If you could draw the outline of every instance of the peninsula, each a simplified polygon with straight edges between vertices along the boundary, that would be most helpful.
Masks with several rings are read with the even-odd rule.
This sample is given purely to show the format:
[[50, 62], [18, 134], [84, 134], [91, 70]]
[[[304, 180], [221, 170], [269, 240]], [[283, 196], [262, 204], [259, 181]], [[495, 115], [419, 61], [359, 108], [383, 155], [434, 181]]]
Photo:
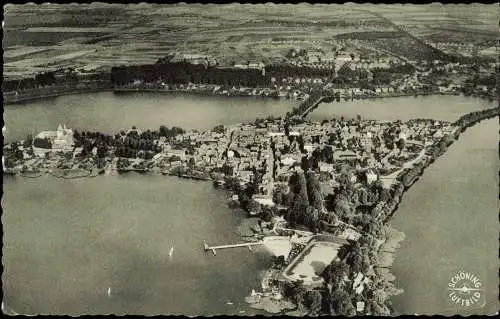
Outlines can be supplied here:
[[391, 315], [390, 296], [401, 292], [393, 285], [394, 278], [389, 271], [394, 251], [402, 237], [387, 225], [403, 194], [418, 178], [426, 167], [442, 154], [465, 129], [484, 119], [499, 116], [500, 108], [496, 108], [468, 113], [453, 123], [428, 119], [390, 122], [344, 118], [312, 122], [296, 115], [262, 119], [249, 123], [226, 126], [219, 125], [208, 131], [187, 130], [176, 127], [142, 131], [134, 127], [112, 135], [99, 132], [78, 132], [61, 125], [54, 131], [47, 131], [4, 146], [4, 173], [33, 177], [49, 174], [61, 178], [75, 178], [127, 172], [153, 173], [213, 181], [214, 185], [232, 191], [232, 202], [260, 220], [246, 237], [250, 242], [261, 241], [275, 256], [275, 261], [262, 280], [262, 292], [253, 292], [247, 301], [254, 307], [273, 312], [294, 309], [291, 314], [368, 314]]
[[[13, 185], [6, 201], [10, 205], [5, 250], [7, 303], [18, 310], [73, 314], [123, 312], [127, 314], [171, 314], [198, 315], [244, 313], [236, 299], [245, 300], [252, 308], [288, 315], [396, 315], [396, 295], [403, 293], [391, 272], [395, 252], [405, 235], [390, 226], [404, 194], [469, 126], [500, 115], [500, 67], [498, 63], [498, 17], [493, 7], [475, 4], [466, 6], [334, 5], [256, 5], [85, 4], [6, 5], [3, 98], [6, 108], [6, 133], [13, 132], [3, 147], [3, 174]], [[267, 250], [266, 266], [261, 260], [232, 258], [230, 248]], [[474, 96], [476, 105], [462, 105], [459, 97], [416, 98], [430, 95]], [[205, 105], [198, 97], [189, 96], [192, 108], [181, 103], [188, 94], [219, 96]], [[285, 101], [249, 103], [243, 99], [293, 99], [295, 108]], [[224, 201], [220, 206], [220, 195], [227, 196], [228, 206], [237, 208], [232, 216]], [[249, 285], [264, 267], [259, 286]], [[450, 245], [436, 246], [435, 253], [455, 245], [455, 236]], [[47, 199], [55, 199], [57, 207], [39, 204]], [[144, 174], [136, 184], [127, 174]], [[481, 232], [490, 221], [475, 221]], [[238, 223], [237, 235], [224, 237]], [[485, 232], [474, 243], [486, 241], [490, 233]], [[331, 109], [317, 109], [321, 103], [330, 103]], [[411, 300], [423, 293], [407, 291]], [[381, 101], [355, 102], [363, 99], [385, 99]], [[197, 180], [181, 183], [175, 177]], [[85, 179], [70, 182], [51, 179]], [[414, 267], [403, 271], [413, 276]], [[161, 94], [178, 96], [158, 99]], [[388, 101], [390, 108], [377, 108]], [[347, 113], [334, 108], [348, 107]], [[460, 222], [470, 227], [468, 218]]]

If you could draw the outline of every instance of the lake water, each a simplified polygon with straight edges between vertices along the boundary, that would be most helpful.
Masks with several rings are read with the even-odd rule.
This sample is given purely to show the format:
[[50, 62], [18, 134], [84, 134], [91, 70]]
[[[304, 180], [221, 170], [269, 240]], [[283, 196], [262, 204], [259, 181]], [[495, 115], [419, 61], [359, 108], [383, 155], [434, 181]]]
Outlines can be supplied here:
[[[7, 130], [5, 137], [7, 141], [24, 139], [28, 133], [35, 134], [43, 130], [54, 130], [59, 123], [65, 122], [67, 126], [79, 130], [96, 130], [115, 134], [124, 128], [130, 128], [134, 125], [141, 129], [157, 129], [160, 125], [177, 126], [187, 129], [210, 129], [219, 124], [231, 124], [252, 121], [257, 117], [282, 116], [301, 102], [290, 100], [280, 100], [246, 97], [218, 97], [180, 94], [158, 93], [140, 93], [114, 94], [110, 92], [102, 92], [76, 95], [71, 95], [22, 104], [5, 106], [4, 115]], [[337, 116], [354, 117], [359, 114], [366, 119], [389, 120], [404, 120], [422, 117], [453, 121], [462, 115], [471, 111], [491, 107], [491, 102], [471, 97], [447, 96], [428, 96], [351, 101], [322, 104], [309, 115], [310, 119], [319, 121]]]
[[[243, 217], [227, 207], [228, 194], [212, 187], [211, 183], [188, 181], [166, 176], [122, 175], [73, 180], [62, 180], [50, 177], [36, 179], [10, 178], [5, 181], [2, 220], [4, 227], [4, 262], [3, 285], [6, 304], [21, 313], [83, 314], [88, 313], [147, 314], [238, 314], [241, 309], [248, 314], [257, 313], [244, 304], [243, 298], [254, 288], [259, 289], [259, 273], [270, 265], [269, 253], [262, 251], [250, 252], [244, 249], [222, 251], [215, 257], [202, 251], [203, 240], [215, 244], [242, 241], [234, 232]], [[55, 129], [59, 122], [78, 130], [97, 130], [110, 133], [135, 125], [140, 129], [157, 128], [162, 125], [204, 129], [221, 123], [230, 124], [271, 115], [282, 115], [299, 103], [293, 101], [244, 98], [225, 98], [147, 93], [116, 95], [110, 92], [60, 97], [26, 104], [5, 106], [6, 140], [22, 139], [29, 133]], [[313, 120], [338, 116], [371, 118], [383, 120], [417, 118], [437, 118], [453, 121], [459, 116], [474, 110], [491, 107], [492, 103], [472, 98], [442, 96], [333, 103], [322, 105], [311, 114]], [[403, 249], [397, 255], [408, 260], [408, 268], [397, 274], [402, 285], [414, 282], [413, 273], [433, 268], [434, 264], [417, 264], [422, 258]], [[482, 258], [490, 258], [489, 250], [483, 250], [484, 243], [497, 245], [496, 236], [480, 231], [474, 237], [460, 240], [471, 243]], [[413, 201], [398, 216], [406, 216], [398, 226], [403, 230], [415, 223], [415, 212], [422, 210], [421, 201]], [[493, 147], [488, 139], [467, 140], [465, 135], [449, 151], [459, 147], [480, 149]], [[471, 167], [466, 180], [476, 186], [490, 180], [481, 173], [482, 165]], [[454, 162], [452, 169], [459, 179], [464, 173], [461, 155], [450, 155]], [[398, 309], [411, 311], [411, 300], [416, 298], [408, 288]], [[430, 216], [417, 230], [433, 229], [436, 216]], [[434, 177], [440, 181], [450, 180], [449, 171], [435, 170]], [[425, 246], [417, 242], [426, 238], [413, 236], [410, 230], [406, 237], [413, 238], [412, 246]], [[470, 217], [469, 210], [457, 209], [454, 213]], [[497, 223], [481, 224], [479, 219], [474, 219], [478, 227], [491, 227]], [[438, 191], [427, 191], [428, 196], [438, 196]], [[175, 250], [171, 259], [167, 254], [173, 245]], [[485, 201], [489, 195], [482, 193], [477, 195]], [[484, 157], [495, 165], [495, 158]], [[111, 297], [107, 296], [107, 288], [111, 286]]]
[[47, 99], [31, 103], [6, 106], [4, 115], [7, 131], [5, 135], [8, 141], [25, 138], [28, 133], [35, 134], [43, 130], [54, 130], [58, 124], [65, 122], [67, 126], [79, 130], [94, 130], [111, 133], [115, 133], [124, 128], [128, 129], [135, 125], [138, 129], [158, 129], [160, 125], [177, 126], [187, 129], [210, 129], [219, 124], [230, 124], [253, 121], [258, 117], [267, 117], [268, 115], [281, 116], [298, 104], [294, 101], [244, 97], [231, 98], [181, 94], [159, 93], [137, 93], [115, 94], [111, 92], [95, 93], [63, 96], [52, 99]]
[[[394, 298], [394, 307], [401, 313], [410, 314], [414, 313], [452, 315], [456, 313], [464, 315], [477, 314], [491, 314], [499, 310], [498, 295], [498, 206], [499, 182], [498, 117], [484, 122], [470, 128], [451, 146], [447, 152], [427, 169], [416, 184], [405, 194], [392, 223], [395, 228], [405, 233], [406, 237], [396, 255], [393, 272], [397, 279], [397, 285], [405, 290], [404, 294]], [[482, 298], [477, 305], [467, 307], [457, 306], [451, 303], [449, 298], [448, 283], [453, 275], [460, 271], [469, 272], [479, 277], [484, 289]]]
[[[216, 256], [203, 252], [203, 241], [212, 244], [232, 243], [241, 241], [235, 230], [243, 217], [242, 213], [232, 211], [227, 204], [227, 193], [213, 188], [211, 183], [182, 180], [172, 177], [133, 174], [72, 180], [57, 179], [49, 176], [36, 179], [10, 178], [5, 182], [2, 222], [4, 226], [4, 259], [3, 290], [6, 304], [20, 313], [81, 314], [91, 313], [100, 314], [112, 313], [121, 314], [238, 314], [242, 309], [248, 314], [256, 313], [245, 304], [244, 299], [252, 289], [260, 288], [259, 273], [270, 265], [269, 254], [263, 251], [251, 252], [243, 248], [221, 251]], [[174, 249], [171, 258], [168, 252], [173, 245]], [[111, 287], [111, 297], [107, 296], [107, 288]]]
[[486, 100], [482, 100], [474, 97], [437, 95], [432, 96], [416, 97], [399, 97], [370, 100], [361, 100], [326, 103], [320, 104], [317, 109], [311, 113], [310, 118], [316, 120], [321, 121], [322, 119], [343, 116], [347, 118], [355, 118], [359, 114], [364, 119], [369, 119], [393, 121], [398, 120], [403, 121], [418, 118], [425, 118], [448, 121], [454, 121], [461, 116], [474, 110], [488, 108], [492, 107], [493, 103]]

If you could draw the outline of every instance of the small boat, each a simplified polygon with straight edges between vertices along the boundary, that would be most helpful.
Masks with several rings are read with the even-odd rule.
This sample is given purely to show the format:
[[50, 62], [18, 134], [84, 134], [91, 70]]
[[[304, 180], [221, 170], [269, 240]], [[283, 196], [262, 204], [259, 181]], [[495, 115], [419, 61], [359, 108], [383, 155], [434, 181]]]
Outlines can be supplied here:
[[174, 251], [174, 247], [173, 245], [170, 249], [169, 253], [169, 257], [172, 257]]
[[111, 295], [111, 289], [112, 288], [108, 287], [107, 292], [107, 296], [110, 297]]
[[233, 305], [233, 302], [227, 302], [227, 305]]

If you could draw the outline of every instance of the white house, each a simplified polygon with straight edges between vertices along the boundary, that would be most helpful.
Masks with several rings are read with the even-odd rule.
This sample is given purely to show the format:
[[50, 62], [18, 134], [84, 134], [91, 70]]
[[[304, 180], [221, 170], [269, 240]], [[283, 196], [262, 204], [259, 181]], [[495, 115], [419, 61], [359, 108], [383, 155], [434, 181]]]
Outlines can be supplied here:
[[366, 175], [367, 184], [370, 185], [374, 182], [377, 181], [378, 177], [377, 174], [374, 173], [373, 170], [370, 169], [365, 173]]
[[290, 166], [294, 164], [297, 161], [294, 158], [290, 157], [286, 157], [281, 160], [281, 163], [286, 166]]
[[161, 159], [165, 156], [165, 154], [159, 153], [157, 154], [155, 154], [152, 159], [152, 160], [157, 161]]
[[351, 61], [353, 59], [348, 55], [340, 55], [336, 57], [336, 62], [341, 62], [339, 63]]
[[486, 92], [488, 89], [489, 88], [485, 85], [477, 85], [476, 88], [478, 90], [483, 90], [481, 91]]
[[326, 163], [322, 162], [321, 161], [318, 165], [320, 172], [333, 172], [334, 170], [333, 164]]
[[184, 160], [186, 155], [184, 150], [182, 150], [170, 149], [166, 151], [165, 154], [170, 157], [175, 156], [179, 157], [182, 160]]
[[245, 182], [250, 182], [252, 180], [253, 176], [253, 172], [248, 170], [243, 170], [239, 172], [238, 175], [241, 180]]
[[275, 204], [270, 196], [258, 195], [254, 195], [252, 199], [261, 205], [266, 206], [274, 206]]
[[268, 132], [268, 136], [272, 137], [283, 136], [286, 134], [283, 132]]
[[357, 178], [355, 174], [352, 174], [350, 177], [350, 181], [351, 183], [355, 183], [357, 182]]
[[304, 150], [309, 153], [312, 153], [314, 150], [315, 149], [313, 145], [307, 144], [309, 145], [304, 145]]
[[353, 288], [357, 294], [361, 294], [364, 289], [364, 286], [369, 283], [371, 282], [371, 280], [365, 276], [360, 272], [359, 272], [355, 278], [353, 284]]

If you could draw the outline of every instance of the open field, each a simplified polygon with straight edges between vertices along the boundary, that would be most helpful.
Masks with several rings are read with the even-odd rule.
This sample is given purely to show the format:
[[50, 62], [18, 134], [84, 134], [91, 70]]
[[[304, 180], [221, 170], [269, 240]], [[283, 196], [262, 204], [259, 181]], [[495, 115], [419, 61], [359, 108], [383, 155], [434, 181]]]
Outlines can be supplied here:
[[337, 256], [338, 250], [341, 246], [340, 244], [332, 242], [315, 242], [307, 246], [297, 260], [284, 270], [284, 275], [287, 279], [292, 281], [299, 280], [303, 280], [305, 285], [317, 282], [321, 282], [322, 280], [320, 276], [326, 266], [330, 264]]
[[81, 51], [72, 52], [54, 56], [50, 56], [45, 58], [32, 58], [20, 60], [15, 62], [5, 63], [5, 66], [10, 67], [25, 67], [40, 66], [56, 64], [63, 61], [70, 60], [95, 52], [95, 50], [79, 50]]
[[[408, 27], [414, 35], [423, 37], [428, 41], [445, 41], [478, 42], [492, 40], [498, 29], [498, 9], [489, 5], [462, 6], [364, 5], [276, 5], [272, 4], [246, 5], [233, 4], [221, 5], [176, 5], [136, 4], [124, 5], [96, 3], [89, 5], [8, 5], [5, 9], [4, 57], [8, 63], [5, 74], [7, 78], [35, 72], [35, 66], [42, 67], [44, 62], [55, 67], [65, 65], [70, 62], [80, 66], [104, 68], [123, 63], [138, 63], [142, 61], [154, 61], [170, 52], [211, 54], [223, 66], [235, 61], [256, 60], [269, 60], [282, 57], [291, 48], [301, 49], [316, 48], [331, 50], [338, 40], [349, 41], [355, 39], [377, 42], [389, 35], [398, 35], [397, 30], [380, 15], [396, 24]], [[296, 43], [274, 43], [277, 39], [296, 39]], [[418, 47], [409, 51], [420, 52]], [[395, 46], [389, 43], [387, 49]], [[81, 55], [76, 52], [88, 52]]]
[[33, 32], [44, 33], [48, 32], [61, 33], [102, 33], [115, 32], [118, 30], [115, 28], [96, 28], [88, 27], [84, 28], [72, 27], [31, 27], [23, 31], [26, 32]]
[[17, 48], [14, 48], [4, 53], [4, 59], [8, 59], [19, 58], [23, 57], [27, 55], [41, 52], [49, 50], [47, 48], [39, 47], [25, 47], [21, 46]]

